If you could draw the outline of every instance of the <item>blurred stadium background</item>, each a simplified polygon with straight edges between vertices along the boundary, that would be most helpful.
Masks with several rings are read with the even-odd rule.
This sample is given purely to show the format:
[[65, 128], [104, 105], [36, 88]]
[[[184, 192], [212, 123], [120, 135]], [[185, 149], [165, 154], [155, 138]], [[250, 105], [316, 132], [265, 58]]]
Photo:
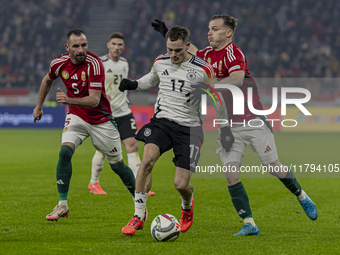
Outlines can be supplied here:
[[[298, 87], [305, 86], [312, 94], [312, 99], [308, 104], [313, 106], [332, 107], [332, 115], [322, 116], [334, 124], [340, 123], [340, 116], [336, 113], [340, 103], [340, 27], [340, 1], [302, 0], [274, 1], [268, 0], [212, 1], [204, 0], [200, 1], [132, 0], [46, 0], [14, 0], [12, 1], [0, 1], [0, 106], [35, 106], [41, 79], [47, 73], [50, 61], [66, 51], [64, 47], [67, 31], [76, 28], [82, 28], [87, 35], [89, 43], [89, 51], [99, 55], [107, 53], [106, 43], [110, 32], [119, 31], [125, 35], [125, 49], [122, 55], [129, 60], [130, 68], [129, 78], [136, 79], [149, 72], [155, 58], [166, 51], [164, 39], [161, 35], [154, 31], [150, 24], [155, 18], [162, 19], [168, 26], [181, 25], [191, 29], [191, 42], [199, 48], [208, 46], [207, 35], [209, 18], [216, 13], [230, 14], [238, 19], [238, 27], [233, 40], [243, 51], [246, 56], [251, 74], [257, 79], [261, 79], [259, 86], [261, 98], [265, 105], [271, 105], [271, 79], [285, 79], [292, 86]], [[152, 105], [157, 92], [156, 88], [146, 92], [130, 92], [131, 105]], [[55, 91], [58, 86], [65, 87], [58, 78], [47, 99], [55, 102]]]

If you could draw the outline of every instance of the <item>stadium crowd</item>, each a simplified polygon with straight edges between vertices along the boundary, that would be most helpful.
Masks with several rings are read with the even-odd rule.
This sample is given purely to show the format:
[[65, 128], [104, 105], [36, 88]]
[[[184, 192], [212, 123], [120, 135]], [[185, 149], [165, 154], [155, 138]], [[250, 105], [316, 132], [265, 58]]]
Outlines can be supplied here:
[[254, 0], [227, 1], [217, 0], [212, 2], [207, 0], [197, 1], [172, 1], [160, 0], [156, 1], [148, 0], [136, 0], [134, 7], [127, 19], [125, 29], [127, 45], [125, 55], [128, 59], [134, 60], [131, 66], [131, 73], [138, 77], [146, 73], [157, 55], [166, 51], [162, 43], [163, 38], [150, 27], [150, 22], [156, 18], [165, 21], [167, 26], [180, 25], [189, 28], [191, 32], [191, 42], [201, 50], [208, 45], [207, 35], [208, 31], [208, 22], [211, 16], [222, 13], [231, 15], [238, 19], [238, 26], [237, 31], [233, 39], [234, 43], [242, 49], [246, 56], [251, 74], [255, 77], [308, 77], [327, 78], [340, 77], [340, 53], [339, 49], [340, 43], [339, 23], [340, 13], [340, 1], [330, 0], [325, 2], [318, 0], [290, 0], [286, 1]]
[[65, 36], [67, 32], [75, 27], [81, 27], [87, 23], [88, 4], [91, 1], [65, 0], [50, 0], [46, 1], [36, 0], [31, 0], [27, 1], [21, 0], [14, 0], [12, 1], [0, 1], [0, 88], [27, 88], [31, 90], [38, 90], [39, 86], [39, 82], [48, 70], [50, 58], [58, 56], [60, 52], [64, 52]]
[[[197, 1], [135, 0], [125, 22], [124, 31], [126, 46], [122, 55], [130, 61], [130, 79], [136, 79], [149, 72], [153, 60], [160, 54], [166, 52], [164, 45], [164, 38], [158, 33], [154, 31], [150, 24], [155, 18], [161, 19], [166, 22], [167, 26], [180, 25], [189, 28], [191, 32], [191, 42], [199, 48], [208, 46], [207, 34], [208, 30], [207, 25], [211, 16], [220, 13], [232, 15], [238, 19], [238, 25], [237, 32], [233, 40], [245, 53], [251, 74], [256, 78], [281, 77], [306, 77], [331, 78], [340, 77], [340, 35], [339, 29], [340, 11], [340, 2], [335, 0], [322, 1], [318, 0], [288, 0], [282, 1], [260, 0], [250, 0], [228, 1], [217, 0], [212, 2], [207, 0]], [[32, 90], [38, 90], [38, 82], [48, 69], [48, 59], [58, 55], [63, 49], [65, 41], [64, 34], [71, 29], [89, 24], [88, 15], [91, 5], [96, 3], [91, 0], [50, 0], [46, 1], [34, 0], [26, 1], [22, 0], [0, 1], [0, 88], [28, 88]]]

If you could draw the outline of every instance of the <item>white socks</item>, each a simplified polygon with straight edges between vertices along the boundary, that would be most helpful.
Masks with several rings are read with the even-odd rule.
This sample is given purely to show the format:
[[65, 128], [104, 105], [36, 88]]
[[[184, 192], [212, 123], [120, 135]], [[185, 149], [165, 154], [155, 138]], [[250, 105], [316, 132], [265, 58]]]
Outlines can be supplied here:
[[60, 200], [58, 204], [59, 205], [63, 206], [64, 208], [64, 206], [68, 207], [67, 202], [67, 200]]
[[182, 202], [182, 208], [183, 210], [187, 210], [191, 209], [192, 205], [192, 203], [193, 193], [189, 201], [185, 201], [181, 196]]
[[[93, 157], [92, 162], [91, 177], [90, 184], [94, 185], [95, 183], [99, 182], [99, 177], [103, 168], [104, 164], [105, 157], [101, 152], [97, 151], [96, 152]], [[131, 169], [132, 170], [135, 177], [136, 177], [139, 168], [141, 163], [140, 157], [138, 152], [134, 152], [132, 153], [128, 153], [127, 156], [128, 161], [128, 165]]]
[[132, 153], [128, 153], [127, 156], [128, 161], [128, 165], [133, 172], [135, 177], [136, 177], [138, 170], [140, 166], [141, 162], [139, 155], [139, 153], [138, 152], [134, 152]]
[[300, 201], [303, 200], [306, 198], [306, 194], [304, 190], [302, 190], [301, 195], [295, 197]]
[[140, 220], [144, 220], [145, 215], [146, 203], [148, 197], [148, 193], [139, 192], [135, 191], [135, 196], [134, 200], [135, 204], [135, 214]]
[[99, 177], [103, 167], [104, 163], [105, 157], [101, 152], [97, 151], [96, 152], [93, 157], [92, 162], [92, 167], [91, 172], [92, 170], [90, 184], [94, 185], [96, 183], [99, 181]]
[[255, 227], [256, 224], [255, 223], [253, 218], [246, 218], [242, 221], [244, 221], [244, 224], [249, 223], [253, 226]]

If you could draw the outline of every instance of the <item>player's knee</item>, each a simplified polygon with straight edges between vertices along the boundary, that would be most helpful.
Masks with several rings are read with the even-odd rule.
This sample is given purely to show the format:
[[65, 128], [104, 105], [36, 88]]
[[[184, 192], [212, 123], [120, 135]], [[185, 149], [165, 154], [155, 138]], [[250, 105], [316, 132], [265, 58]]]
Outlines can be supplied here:
[[241, 180], [238, 178], [228, 178], [227, 176], [227, 185], [230, 186], [234, 185], [240, 182]]
[[123, 157], [121, 153], [120, 154], [112, 156], [106, 155], [106, 158], [108, 162], [110, 165], [114, 165], [119, 163], [123, 161]]
[[70, 146], [66, 145], [62, 145], [60, 149], [59, 156], [59, 158], [63, 161], [70, 161], [72, 157], [73, 153], [73, 149]]
[[132, 137], [129, 137], [123, 140], [122, 141], [123, 144], [127, 153], [139, 152], [138, 151], [138, 143], [136, 139]]
[[187, 190], [188, 185], [187, 185], [180, 183], [174, 183], [175, 187], [176, 190], [180, 192]]
[[146, 155], [144, 155], [141, 163], [143, 169], [150, 170], [152, 170], [156, 161], [154, 158]]
[[175, 180], [174, 183], [175, 189], [180, 192], [183, 191], [187, 190], [188, 188], [189, 183], [186, 182], [182, 180]]
[[131, 153], [138, 152], [138, 144], [136, 140], [135, 142], [128, 144], [130, 145], [125, 146], [126, 151], [127, 153]]

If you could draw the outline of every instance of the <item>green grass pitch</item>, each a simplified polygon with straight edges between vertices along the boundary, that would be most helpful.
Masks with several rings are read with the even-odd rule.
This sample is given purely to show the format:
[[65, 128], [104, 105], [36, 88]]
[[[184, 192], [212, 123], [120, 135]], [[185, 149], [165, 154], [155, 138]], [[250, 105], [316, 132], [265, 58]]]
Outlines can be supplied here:
[[[89, 138], [77, 150], [73, 157], [73, 172], [68, 199], [70, 211], [69, 218], [62, 218], [55, 222], [48, 222], [45, 218], [58, 202], [55, 173], [61, 139], [61, 130], [19, 130], [0, 129], [0, 254], [238, 254], [339, 254], [340, 216], [339, 180], [340, 173], [318, 176], [316, 172], [309, 175], [310, 179], [300, 174], [299, 182], [318, 206], [319, 218], [315, 221], [309, 220], [294, 197], [276, 178], [269, 178], [269, 174], [242, 179], [249, 196], [254, 218], [260, 230], [260, 236], [233, 237], [240, 229], [242, 223], [231, 203], [226, 181], [221, 175], [195, 176], [191, 182], [195, 188], [195, 212], [194, 223], [189, 231], [181, 234], [175, 242], [166, 243], [156, 242], [150, 234], [150, 225], [153, 218], [162, 213], [170, 213], [179, 218], [181, 200], [173, 185], [174, 167], [171, 162], [172, 152], [165, 153], [156, 164], [154, 169], [152, 189], [157, 195], [148, 199], [149, 220], [143, 230], [136, 232], [134, 236], [128, 237], [121, 234], [121, 229], [133, 215], [134, 205], [131, 196], [106, 162], [100, 179], [101, 185], [108, 195], [102, 196], [90, 194], [87, 188], [90, 177], [91, 162], [94, 150]], [[339, 164], [339, 134], [297, 133], [276, 133], [276, 142], [281, 162], [285, 164]], [[206, 133], [200, 164], [205, 161], [220, 164], [219, 158], [215, 154], [215, 133]], [[243, 165], [260, 165], [255, 154], [247, 149]], [[140, 144], [140, 153], [142, 156], [142, 144]]]

